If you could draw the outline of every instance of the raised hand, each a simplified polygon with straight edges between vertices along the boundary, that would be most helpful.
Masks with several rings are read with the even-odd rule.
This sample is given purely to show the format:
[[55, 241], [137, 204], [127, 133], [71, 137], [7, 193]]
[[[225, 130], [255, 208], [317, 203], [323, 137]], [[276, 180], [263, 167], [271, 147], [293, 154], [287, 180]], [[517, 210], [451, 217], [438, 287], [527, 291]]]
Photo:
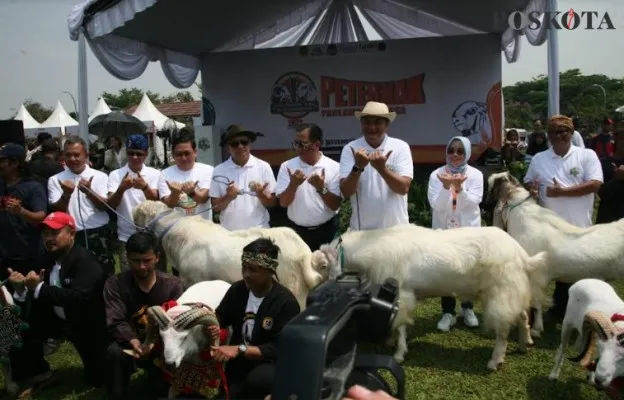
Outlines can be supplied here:
[[624, 180], [624, 165], [620, 165], [619, 168], [616, 164], [612, 164], [614, 175], [614, 177], [618, 180]]
[[529, 191], [531, 196], [535, 199], [538, 200], [539, 196], [539, 181], [536, 179], [534, 179], [531, 186]]
[[58, 180], [58, 182], [62, 190], [64, 195], [70, 196], [74, 191], [75, 189], [75, 185], [73, 181], [67, 180], [62, 181]]
[[134, 179], [133, 178], [129, 176], [129, 172], [127, 172], [120, 183], [120, 185], [119, 185], [122, 190], [125, 191], [133, 187], [134, 183]]
[[172, 194], [181, 194], [182, 192], [182, 184], [178, 182], [172, 182], [166, 181], [166, 183]]
[[80, 191], [86, 194], [90, 192], [92, 182], [94, 177], [93, 176], [87, 180], [83, 178], [81, 178], [79, 182], [78, 187]]
[[320, 174], [313, 174], [307, 179], [308, 183], [312, 185], [317, 191], [321, 191], [325, 186], [325, 170], [323, 167]]
[[548, 186], [546, 190], [546, 196], [549, 197], [555, 198], [560, 196], [562, 187], [560, 185], [557, 181], [556, 178], [553, 178], [553, 186]]
[[135, 189], [144, 190], [148, 185], [144, 178], [139, 173], [136, 178], [133, 179], [132, 184], [132, 185]]
[[451, 177], [451, 186], [454, 188], [455, 192], [460, 192], [462, 189], [462, 184], [466, 181], [467, 177], [460, 174], [456, 174]]
[[7, 210], [14, 215], [21, 215], [23, 211], [22, 203], [20, 199], [14, 198], [9, 198], [6, 205], [7, 206]]
[[287, 169], [288, 173], [290, 177], [290, 182], [297, 186], [297, 187], [301, 185], [305, 180], [306, 182], [306, 178], [304, 174], [301, 170], [297, 169], [294, 173], [288, 168]]
[[439, 174], [437, 175], [438, 179], [442, 182], [444, 188], [448, 190], [449, 190], [453, 182], [453, 177], [452, 175], [445, 172], [446, 173]]
[[372, 167], [379, 171], [380, 171], [384, 169], [389, 158], [392, 152], [392, 150], [389, 151], [389, 152], [384, 155], [382, 151], [376, 151], [370, 155], [369, 156], [369, 160]]
[[230, 181], [227, 187], [226, 192], [226, 196], [231, 199], [235, 199], [240, 193], [239, 189], [236, 185], [234, 181]]
[[194, 181], [196, 182], [187, 182], [183, 183], [181, 187], [182, 191], [186, 193], [187, 195], [192, 193], [196, 191], [195, 190], [198, 184], [198, 181]]
[[368, 165], [370, 161], [369, 156], [366, 150], [362, 148], [357, 151], [357, 152], [351, 147], [350, 147], [354, 158], [354, 162], [357, 167], [361, 169], [362, 169], [367, 165]]
[[41, 269], [39, 273], [37, 273], [34, 271], [30, 271], [26, 276], [24, 280], [24, 283], [29, 290], [34, 290], [39, 284], [40, 283], [44, 281], [45, 275], [45, 269]]

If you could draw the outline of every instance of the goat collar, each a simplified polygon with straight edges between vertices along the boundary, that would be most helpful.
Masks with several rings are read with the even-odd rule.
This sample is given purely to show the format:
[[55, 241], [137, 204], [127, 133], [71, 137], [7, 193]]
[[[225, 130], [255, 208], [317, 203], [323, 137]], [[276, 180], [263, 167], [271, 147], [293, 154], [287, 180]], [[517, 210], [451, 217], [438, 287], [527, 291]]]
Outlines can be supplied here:
[[624, 321], [624, 314], [620, 314], [616, 313], [611, 316], [611, 321], [615, 323], [616, 322], [620, 321]]
[[507, 222], [504, 217], [504, 213], [507, 208], [508, 214], [515, 208], [526, 202], [532, 198], [533, 197], [529, 194], [526, 198], [514, 204], [506, 203], [501, 211], [501, 220], [503, 224], [503, 230], [507, 231]]

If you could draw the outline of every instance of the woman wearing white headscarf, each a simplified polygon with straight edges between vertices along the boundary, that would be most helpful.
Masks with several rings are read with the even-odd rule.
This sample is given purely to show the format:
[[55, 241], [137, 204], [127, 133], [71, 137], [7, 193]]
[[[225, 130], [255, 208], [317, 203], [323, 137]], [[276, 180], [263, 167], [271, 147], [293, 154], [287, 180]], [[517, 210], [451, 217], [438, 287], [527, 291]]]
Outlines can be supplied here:
[[[467, 138], [458, 136], [451, 139], [446, 148], [446, 165], [437, 169], [430, 175], [428, 187], [428, 199], [432, 209], [432, 229], [451, 229], [461, 227], [481, 227], [481, 214], [479, 206], [483, 195], [483, 174], [477, 169], [468, 165], [471, 154], [471, 144]], [[443, 315], [437, 326], [439, 330], [447, 332], [456, 322], [455, 310], [456, 302], [455, 297], [442, 297], [442, 311]], [[464, 324], [469, 327], [477, 327], [479, 322], [473, 311], [473, 306], [471, 302], [462, 302], [462, 308], [461, 315], [464, 320]]]

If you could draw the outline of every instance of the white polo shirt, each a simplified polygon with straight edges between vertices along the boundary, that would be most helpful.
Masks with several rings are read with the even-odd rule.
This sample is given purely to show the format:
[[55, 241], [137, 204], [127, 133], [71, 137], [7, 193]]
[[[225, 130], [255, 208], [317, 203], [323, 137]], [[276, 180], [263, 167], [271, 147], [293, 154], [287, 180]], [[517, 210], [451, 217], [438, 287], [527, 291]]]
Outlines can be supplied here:
[[93, 169], [87, 165], [82, 173], [78, 175], [74, 173], [68, 168], [48, 179], [48, 199], [50, 204], [56, 203], [61, 197], [63, 193], [59, 181], [69, 181], [74, 182], [75, 188], [70, 198], [67, 211], [75, 220], [78, 231], [99, 228], [105, 225], [109, 222], [109, 217], [106, 211], [97, 209], [90, 199], [78, 189], [78, 184], [81, 179], [89, 180], [92, 176], [91, 190], [103, 198], [107, 199], [107, 194], [108, 176], [103, 172]]
[[585, 183], [592, 180], [603, 182], [603, 174], [601, 164], [596, 154], [593, 150], [572, 146], [566, 155], [562, 157], [558, 156], [551, 148], [535, 155], [531, 161], [523, 182], [529, 183], [537, 179], [539, 183], [539, 192], [540, 204], [549, 209], [568, 222], [579, 227], [588, 227], [592, 225], [592, 218], [595, 194], [589, 194], [577, 197], [560, 197], [552, 198], [546, 196], [546, 190], [548, 186], [553, 186], [553, 177], [563, 187], [570, 187]]
[[[146, 200], [145, 194], [141, 189], [131, 188], [124, 192], [120, 203], [116, 210], [120, 215], [132, 222], [132, 212], [134, 208]], [[113, 171], [109, 174], [108, 185], [108, 193], [112, 194], [116, 192], [125, 176], [128, 172], [129, 177], [136, 178], [137, 174], [132, 171], [127, 164], [121, 168]], [[143, 165], [140, 173], [141, 177], [145, 180], [150, 189], [157, 189], [160, 172], [159, 170]], [[122, 218], [118, 218], [117, 224], [118, 230], [118, 240], [126, 242], [130, 236], [136, 232], [136, 228], [131, 224]]]
[[[297, 188], [293, 202], [288, 206], [287, 211], [288, 218], [297, 225], [305, 227], [316, 227], [328, 221], [337, 214], [339, 210], [333, 211], [326, 205], [321, 196], [314, 187], [309, 182], [305, 181]], [[324, 173], [324, 179], [326, 188], [332, 193], [341, 197], [339, 185], [339, 178], [340, 164], [333, 160], [321, 154], [321, 157], [315, 165], [309, 165], [297, 157], [288, 160], [281, 165], [278, 174], [275, 192], [277, 196], [281, 195], [287, 188], [290, 183], [290, 176], [287, 169], [294, 173], [297, 170], [301, 170], [307, 178], [315, 174], [320, 175]]]
[[[359, 178], [357, 192], [350, 198], [352, 210], [352, 214], [349, 227], [354, 230], [365, 230], [386, 228], [401, 224], [409, 224], [408, 207], [408, 196], [398, 194], [392, 191], [378, 172], [368, 164]], [[351, 147], [357, 152], [361, 147], [370, 152], [379, 151], [386, 153], [392, 150], [387, 165], [393, 172], [401, 176], [413, 178], [413, 162], [410, 147], [406, 142], [386, 135], [382, 144], [376, 149], [372, 148], [366, 141], [364, 137], [355, 140], [344, 146], [340, 159], [340, 179], [346, 178], [351, 172], [354, 165], [354, 159]], [[358, 214], [362, 226], [358, 227]]]
[[[180, 170], [176, 165], [167, 168], [160, 173], [158, 184], [159, 199], [163, 199], [171, 194], [167, 181], [180, 183], [191, 182], [198, 182], [198, 189], [210, 189], [214, 167], [206, 164], [196, 162], [191, 170], [184, 171]], [[184, 209], [187, 215], [195, 215], [200, 213], [204, 219], [212, 221], [212, 213], [210, 200], [203, 204], [199, 204], [189, 197], [184, 193], [182, 193], [176, 206]]]
[[[239, 230], [257, 227], [268, 228], [270, 219], [268, 210], [255, 195], [243, 194], [236, 197], [219, 215], [220, 225], [229, 230]], [[251, 155], [248, 161], [243, 168], [234, 163], [231, 158], [218, 165], [214, 170], [213, 176], [226, 177], [229, 181], [233, 181], [240, 190], [249, 191], [249, 183], [256, 182], [262, 184], [269, 183], [266, 190], [270, 193], [274, 192], [276, 181], [270, 164]], [[225, 183], [212, 180], [210, 188], [210, 195], [214, 198], [219, 198], [226, 195], [227, 187]]]

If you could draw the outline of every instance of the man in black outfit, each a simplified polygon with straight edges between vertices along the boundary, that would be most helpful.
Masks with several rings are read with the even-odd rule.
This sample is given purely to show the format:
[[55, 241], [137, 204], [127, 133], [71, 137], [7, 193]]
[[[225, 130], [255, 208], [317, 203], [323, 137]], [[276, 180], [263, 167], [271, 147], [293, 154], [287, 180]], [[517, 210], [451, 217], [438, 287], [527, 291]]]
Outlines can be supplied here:
[[260, 238], [250, 243], [243, 249], [242, 260], [242, 270], [243, 280], [234, 283], [225, 295], [216, 311], [221, 327], [232, 327], [233, 331], [230, 345], [212, 347], [212, 357], [219, 362], [226, 362], [225, 371], [231, 399], [262, 399], [271, 392], [277, 355], [277, 339], [283, 327], [300, 312], [299, 304], [290, 291], [274, 279], [278, 262], [279, 247], [267, 238]]
[[[101, 368], [107, 343], [102, 292], [106, 276], [97, 258], [86, 248], [75, 245], [76, 223], [68, 213], [56, 212], [47, 216], [42, 222], [43, 228], [42, 234], [49, 262], [43, 264], [48, 267], [37, 271], [31, 270], [25, 277], [19, 272], [9, 269], [9, 279], [16, 292], [14, 296], [19, 304], [27, 300], [32, 302], [32, 314], [28, 320], [32, 332], [42, 340], [65, 334], [76, 349], [84, 365], [84, 377], [87, 384], [96, 387], [101, 387]], [[40, 360], [25, 360], [25, 362], [43, 362]]]
[[[137, 366], [146, 370], [148, 377], [148, 386], [143, 393], [144, 398], [165, 396], [168, 388], [161, 371], [153, 363], [153, 357], [146, 357], [151, 349], [145, 349], [143, 343], [146, 337], [147, 309], [152, 306], [161, 305], [169, 301], [178, 299], [184, 291], [180, 278], [155, 270], [159, 260], [159, 241], [152, 233], [138, 232], [129, 237], [126, 243], [126, 248], [129, 270], [108, 278], [104, 290], [104, 298], [107, 326], [113, 341], [108, 347], [106, 359], [106, 387], [110, 400], [122, 400], [128, 398], [127, 390], [131, 376]], [[123, 349], [134, 350], [137, 360], [122, 351]]]

